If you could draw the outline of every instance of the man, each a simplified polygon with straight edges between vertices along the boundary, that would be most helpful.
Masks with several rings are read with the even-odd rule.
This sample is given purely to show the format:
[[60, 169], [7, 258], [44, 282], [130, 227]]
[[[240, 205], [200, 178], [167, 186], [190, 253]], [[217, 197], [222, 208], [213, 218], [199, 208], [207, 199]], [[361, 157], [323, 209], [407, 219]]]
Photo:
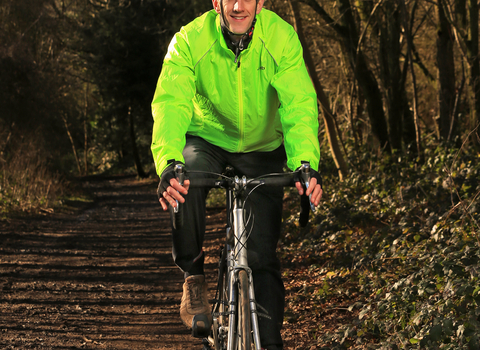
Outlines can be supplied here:
[[[253, 177], [272, 172], [281, 172], [287, 157], [287, 166], [294, 171], [305, 161], [310, 163], [314, 175], [305, 194], [310, 195], [313, 204], [318, 206], [322, 193], [318, 171], [319, 158], [317, 98], [303, 61], [301, 45], [293, 28], [273, 13], [263, 8], [264, 0], [212, 0], [214, 9], [185, 26], [175, 36], [169, 46], [152, 104], [154, 122], [152, 151], [160, 181], [158, 192], [163, 211], [182, 202], [186, 220], [184, 227], [173, 230], [173, 255], [175, 262], [185, 274], [184, 292], [179, 313], [186, 326], [191, 327], [195, 315], [204, 315], [209, 330], [211, 319], [203, 268], [204, 254], [202, 248], [205, 229], [205, 199], [208, 192], [202, 189], [189, 189], [188, 179], [181, 187], [174, 177], [173, 170], [175, 163], [184, 163], [187, 169], [221, 172], [226, 165], [231, 165], [239, 175]], [[253, 273], [257, 303], [268, 311], [270, 318], [259, 317], [262, 348], [271, 350], [283, 348], [280, 331], [283, 320], [284, 288], [280, 273], [280, 264], [275, 252], [280, 233], [283, 189], [261, 188], [252, 193], [248, 209], [257, 218], [248, 242], [248, 260]], [[301, 183], [295, 183], [299, 193], [305, 193]]]

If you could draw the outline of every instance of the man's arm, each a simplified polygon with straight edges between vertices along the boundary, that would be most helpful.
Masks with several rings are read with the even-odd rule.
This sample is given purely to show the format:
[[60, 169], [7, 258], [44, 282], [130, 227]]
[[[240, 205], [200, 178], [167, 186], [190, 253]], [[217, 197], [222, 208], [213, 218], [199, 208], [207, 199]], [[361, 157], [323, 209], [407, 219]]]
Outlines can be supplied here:
[[[175, 35], [170, 44], [162, 69], [152, 103], [152, 111], [154, 122], [151, 148], [157, 172], [162, 180], [169, 158], [180, 162], [184, 161], [182, 153], [185, 143], [186, 133], [192, 117], [193, 109], [192, 101], [195, 93], [195, 80], [192, 61], [188, 45], [185, 39], [185, 33], [181, 31]], [[183, 195], [187, 194], [188, 182], [182, 187], [174, 178], [169, 178], [167, 184], [162, 192], [159, 201], [165, 211], [169, 202], [175, 207], [177, 201], [184, 203]]]
[[183, 162], [182, 152], [185, 145], [185, 136], [191, 120], [193, 112], [193, 100], [195, 93], [195, 79], [192, 61], [188, 45], [185, 38], [185, 34], [181, 31], [175, 35], [171, 42], [162, 67], [162, 71], [159, 78], [152, 103], [152, 113], [154, 121], [151, 148], [155, 163], [157, 172], [160, 175], [166, 167], [169, 159], [174, 159], [177, 161]]
[[[292, 29], [287, 39], [283, 54], [279, 64], [279, 70], [272, 81], [272, 86], [276, 89], [281, 105], [279, 110], [287, 155], [287, 164], [290, 169], [297, 169], [303, 161], [308, 161], [313, 170], [318, 171], [320, 155], [320, 149], [318, 139], [318, 112], [317, 99], [315, 91], [303, 59], [303, 51], [297, 35]], [[323, 191], [316, 178], [312, 178], [309, 187], [306, 191], [306, 195], [312, 194], [311, 201], [315, 206], [319, 204]], [[296, 186], [300, 194], [304, 193], [303, 186], [297, 181]]]

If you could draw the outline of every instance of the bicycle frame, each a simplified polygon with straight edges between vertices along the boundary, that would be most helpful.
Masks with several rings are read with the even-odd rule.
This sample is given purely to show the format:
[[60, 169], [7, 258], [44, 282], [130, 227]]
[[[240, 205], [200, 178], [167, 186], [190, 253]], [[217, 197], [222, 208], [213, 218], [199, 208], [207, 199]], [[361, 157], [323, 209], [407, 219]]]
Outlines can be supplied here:
[[[235, 286], [239, 270], [243, 270], [247, 273], [248, 279], [248, 298], [250, 305], [250, 313], [253, 336], [256, 350], [261, 350], [258, 317], [256, 310], [256, 304], [254, 292], [253, 279], [252, 270], [248, 267], [247, 252], [247, 237], [244, 218], [245, 209], [240, 191], [246, 188], [246, 178], [239, 179], [235, 176], [235, 190], [227, 189], [227, 210], [230, 209], [233, 213], [233, 249], [230, 249], [227, 257], [227, 261], [229, 280], [230, 302], [231, 306], [229, 318], [229, 330], [228, 335], [227, 350], [236, 350], [236, 339], [234, 339], [236, 332], [236, 323], [237, 301], [238, 297]], [[233, 199], [233, 208], [231, 202]]]
[[[244, 175], [242, 178], [229, 176], [223, 176], [223, 180], [207, 179], [200, 179], [196, 182], [191, 182], [191, 187], [199, 187], [222, 188], [226, 189], [227, 224], [225, 249], [220, 260], [219, 276], [217, 294], [218, 298], [215, 302], [212, 312], [213, 320], [213, 331], [211, 336], [204, 340], [205, 349], [210, 349], [209, 344], [213, 345], [216, 350], [243, 350], [243, 343], [249, 344], [245, 347], [250, 350], [252, 337], [256, 350], [261, 350], [258, 314], [255, 297], [252, 272], [248, 265], [247, 252], [248, 229], [245, 225], [245, 195], [247, 191], [247, 185], [254, 186], [268, 185], [272, 186], [293, 186], [293, 173], [289, 174], [268, 174], [269, 178], [247, 179]], [[309, 179], [308, 166], [302, 166], [301, 174], [307, 184]], [[224, 321], [228, 315], [228, 331]], [[179, 167], [177, 174], [184, 172]], [[276, 178], [272, 175], [282, 175]], [[238, 297], [241, 293], [242, 300]], [[307, 214], [309, 207], [307, 202]], [[244, 315], [248, 313], [246, 320]], [[217, 175], [212, 173], [206, 174]]]

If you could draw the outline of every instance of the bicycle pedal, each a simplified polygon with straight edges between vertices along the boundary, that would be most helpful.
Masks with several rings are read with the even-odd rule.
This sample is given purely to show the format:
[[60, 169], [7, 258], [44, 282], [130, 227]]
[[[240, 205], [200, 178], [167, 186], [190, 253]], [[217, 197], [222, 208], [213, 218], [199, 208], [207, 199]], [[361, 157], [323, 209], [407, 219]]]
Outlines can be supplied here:
[[211, 324], [207, 316], [202, 314], [198, 315], [195, 315], [192, 321], [192, 336], [196, 338], [203, 338], [207, 337], [210, 333]]

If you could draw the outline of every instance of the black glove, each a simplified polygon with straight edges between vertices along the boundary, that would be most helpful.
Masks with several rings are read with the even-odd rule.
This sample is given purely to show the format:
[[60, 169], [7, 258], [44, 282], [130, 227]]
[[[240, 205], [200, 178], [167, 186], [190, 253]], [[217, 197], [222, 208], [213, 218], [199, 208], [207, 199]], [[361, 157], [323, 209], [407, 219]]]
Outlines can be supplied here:
[[167, 166], [160, 176], [160, 181], [157, 190], [157, 194], [159, 199], [163, 198], [163, 194], [167, 189], [170, 185], [170, 180], [176, 177], [175, 172], [175, 166], [178, 164], [184, 165], [181, 161], [176, 161], [172, 159], [167, 162]]
[[[310, 211], [311, 206], [309, 197], [305, 193], [301, 197], [301, 205], [299, 221], [300, 227], [304, 227], [308, 224]], [[304, 180], [303, 176], [305, 174], [300, 166], [296, 171], [294, 179], [295, 182], [300, 182], [306, 192], [305, 178]], [[322, 187], [322, 179], [320, 173], [316, 171], [310, 167], [308, 173], [310, 176], [310, 182], [312, 178], [316, 179], [318, 184]], [[301, 164], [308, 164], [310, 163], [302, 160]]]
[[[311, 166], [309, 170], [310, 178], [315, 178], [322, 189], [323, 189], [322, 177], [321, 177], [320, 173], [314, 170]], [[302, 177], [302, 173], [301, 168], [303, 167], [300, 167], [296, 169], [296, 173], [294, 177], [294, 181], [296, 182], [300, 182], [303, 186], [305, 191], [306, 191], [305, 181]], [[309, 164], [309, 162], [305, 161], [301, 161], [302, 164]]]

